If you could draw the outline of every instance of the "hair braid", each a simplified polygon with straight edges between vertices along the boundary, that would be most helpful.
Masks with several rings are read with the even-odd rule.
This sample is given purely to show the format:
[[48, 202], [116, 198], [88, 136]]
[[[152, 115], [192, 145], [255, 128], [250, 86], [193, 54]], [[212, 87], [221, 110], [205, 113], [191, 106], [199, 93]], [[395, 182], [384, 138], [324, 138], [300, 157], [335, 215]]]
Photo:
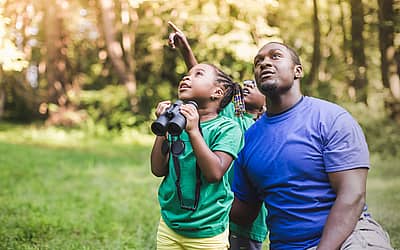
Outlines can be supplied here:
[[220, 104], [218, 111], [219, 112], [224, 108], [231, 102], [233, 101], [235, 110], [235, 115], [237, 116], [241, 116], [245, 111], [245, 107], [242, 87], [237, 83], [234, 82], [231, 77], [221, 70], [215, 66], [211, 64], [208, 64], [211, 66], [215, 69], [216, 73], [216, 81], [221, 84], [225, 88], [225, 92]]

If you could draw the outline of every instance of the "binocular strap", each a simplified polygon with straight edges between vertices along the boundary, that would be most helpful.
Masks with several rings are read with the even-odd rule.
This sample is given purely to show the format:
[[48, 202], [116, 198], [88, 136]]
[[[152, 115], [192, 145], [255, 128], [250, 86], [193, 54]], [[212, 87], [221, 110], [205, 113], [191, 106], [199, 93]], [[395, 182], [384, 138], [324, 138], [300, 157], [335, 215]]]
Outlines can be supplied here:
[[180, 171], [180, 166], [178, 157], [174, 154], [172, 154], [174, 165], [176, 176], [176, 180], [175, 184], [177, 189], [178, 194], [178, 198], [181, 204], [181, 208], [194, 211], [197, 209], [199, 201], [200, 196], [201, 176], [201, 171], [196, 161], [196, 179], [195, 198], [194, 205], [193, 207], [184, 205], [183, 203], [182, 194], [180, 183], [181, 172]]
[[[197, 209], [200, 197], [201, 178], [201, 173], [200, 168], [197, 163], [197, 160], [196, 163], [196, 179], [195, 198], [194, 205], [193, 207], [187, 206], [183, 204], [182, 193], [180, 183], [180, 179], [181, 175], [180, 166], [179, 160], [176, 154], [172, 154], [173, 160], [176, 176], [177, 178], [175, 183], [177, 190], [178, 194], [178, 198], [181, 204], [180, 204], [182, 209], [184, 209], [194, 211]], [[200, 120], [198, 125], [200, 132], [200, 133], [203, 137], [203, 133], [200, 124]]]

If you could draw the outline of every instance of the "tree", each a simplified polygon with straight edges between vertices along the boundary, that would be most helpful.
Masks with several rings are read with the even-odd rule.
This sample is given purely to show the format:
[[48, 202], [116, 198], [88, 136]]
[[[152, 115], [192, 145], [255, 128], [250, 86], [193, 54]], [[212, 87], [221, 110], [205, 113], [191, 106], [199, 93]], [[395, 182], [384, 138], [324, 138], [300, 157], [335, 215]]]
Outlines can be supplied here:
[[345, 23], [345, 19], [344, 8], [342, 2], [342, 0], [338, 0], [338, 3], [340, 11], [340, 24], [342, 31], [342, 37], [343, 41], [342, 42], [343, 44], [342, 49], [344, 61], [346, 64], [348, 61], [348, 55], [347, 57], [348, 49], [348, 44], [347, 31]]
[[72, 115], [77, 107], [69, 100], [68, 93], [73, 87], [72, 84], [72, 77], [70, 73], [71, 67], [67, 53], [70, 40], [68, 31], [63, 24], [65, 19], [62, 8], [58, 2], [53, 2], [55, 3], [45, 5], [45, 17], [46, 31], [45, 35], [46, 53], [46, 73], [48, 94], [47, 98], [49, 106], [47, 123], [54, 124], [72, 125], [76, 123]]
[[[117, 39], [117, 33], [115, 16], [116, 14], [113, 5], [114, 1], [108, 0], [100, 0], [101, 20], [101, 27], [106, 43], [107, 50], [113, 66], [119, 78], [126, 87], [130, 100], [131, 107], [135, 110], [137, 103], [136, 92], [137, 88], [136, 84], [135, 69], [136, 64], [133, 57], [134, 55], [134, 44], [132, 48], [131, 42], [135, 42], [134, 30], [136, 29], [138, 19], [135, 11], [132, 14], [134, 18], [132, 27], [133, 29], [130, 34], [124, 33], [122, 34], [123, 40], [123, 47]], [[123, 3], [124, 11], [127, 11], [126, 3]], [[124, 52], [128, 60], [124, 61]], [[129, 12], [126, 17], [129, 18]]]
[[46, 33], [45, 39], [46, 47], [46, 74], [48, 85], [48, 102], [53, 103], [61, 107], [65, 106], [67, 102], [66, 89], [68, 82], [68, 77], [66, 74], [68, 62], [65, 53], [67, 44], [66, 43], [67, 36], [64, 31], [62, 15], [59, 14], [61, 10], [57, 3], [46, 5], [45, 13]]
[[7, 89], [15, 88], [19, 86], [11, 85], [10, 82], [5, 80], [5, 73], [10, 72], [20, 72], [28, 66], [28, 62], [25, 57], [24, 53], [20, 50], [17, 47], [13, 41], [13, 34], [10, 29], [9, 24], [11, 20], [3, 15], [5, 11], [6, 6], [6, 2], [2, 1], [0, 4], [0, 119], [2, 119], [4, 115], [7, 98]]
[[391, 117], [394, 118], [398, 116], [400, 117], [400, 90], [399, 71], [398, 66], [395, 59], [396, 53], [396, 49], [394, 45], [394, 31], [395, 25], [393, 5], [393, 0], [378, 0], [379, 9], [378, 13], [379, 21], [379, 46], [381, 57], [381, 74], [383, 85], [385, 88], [389, 90], [390, 96], [386, 98], [385, 103], [390, 109]]
[[305, 84], [311, 87], [313, 86], [315, 81], [318, 81], [319, 68], [320, 64], [321, 57], [320, 40], [321, 35], [320, 30], [320, 25], [318, 15], [318, 4], [317, 0], [313, 0], [313, 39], [314, 37], [313, 46], [313, 50], [311, 68], [309, 72], [309, 76]]
[[363, 4], [361, 0], [350, 0], [351, 8], [351, 15], [352, 19], [351, 34], [352, 35], [351, 46], [353, 62], [353, 68], [354, 78], [351, 83], [352, 88], [354, 92], [350, 92], [350, 96], [358, 102], [362, 102], [367, 103], [367, 88], [368, 84], [367, 73], [367, 66], [365, 54], [364, 49], [364, 37], [363, 39], [364, 21]]

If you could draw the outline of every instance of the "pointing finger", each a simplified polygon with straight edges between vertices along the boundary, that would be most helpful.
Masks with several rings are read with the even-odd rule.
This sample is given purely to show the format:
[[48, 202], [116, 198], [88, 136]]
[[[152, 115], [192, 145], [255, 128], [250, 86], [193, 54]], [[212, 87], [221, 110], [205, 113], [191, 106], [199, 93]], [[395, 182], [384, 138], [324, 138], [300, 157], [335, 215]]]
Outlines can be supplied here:
[[182, 32], [179, 28], [170, 21], [168, 21], [168, 25], [176, 32]]

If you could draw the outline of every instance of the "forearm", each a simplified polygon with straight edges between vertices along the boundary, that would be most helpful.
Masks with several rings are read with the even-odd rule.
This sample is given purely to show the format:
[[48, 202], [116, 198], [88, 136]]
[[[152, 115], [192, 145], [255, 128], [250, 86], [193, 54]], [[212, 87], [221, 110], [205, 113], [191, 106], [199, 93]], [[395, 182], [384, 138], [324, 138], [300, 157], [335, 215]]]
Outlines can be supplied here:
[[225, 173], [227, 169], [225, 169], [221, 160], [208, 146], [205, 142], [200, 132], [201, 131], [193, 131], [189, 133], [190, 140], [196, 157], [197, 163], [200, 169], [208, 182], [216, 182], [220, 180]]
[[252, 224], [258, 215], [261, 208], [262, 204], [261, 202], [255, 203], [247, 203], [242, 201], [235, 196], [232, 205], [230, 212], [230, 220], [239, 225], [245, 226], [248, 225]]
[[178, 46], [180, 52], [183, 58], [188, 70], [189, 70], [194, 66], [198, 64], [197, 60], [189, 43], [186, 38], [183, 38], [181, 42], [180, 46]]
[[360, 194], [352, 197], [337, 197], [337, 198], [330, 212], [323, 231], [322, 237], [317, 249], [322, 250], [339, 249], [342, 244], [351, 233], [355, 226], [359, 218], [363, 208], [365, 204], [365, 194]]
[[164, 155], [162, 152], [161, 147], [162, 149], [162, 144], [166, 138], [163, 136], [157, 136], [154, 143], [151, 154], [151, 170], [154, 175], [158, 177], [164, 176], [168, 174], [168, 160], [169, 154]]
[[170, 21], [169, 20], [168, 25], [175, 31], [169, 35], [169, 43], [172, 48], [178, 48], [183, 57], [184, 60], [188, 70], [190, 69], [197, 64], [198, 64], [188, 41], [186, 37], [182, 31]]
[[189, 45], [185, 46], [185, 47], [180, 49], [180, 52], [184, 60], [188, 70], [192, 68], [194, 66], [198, 64], [198, 63]]

